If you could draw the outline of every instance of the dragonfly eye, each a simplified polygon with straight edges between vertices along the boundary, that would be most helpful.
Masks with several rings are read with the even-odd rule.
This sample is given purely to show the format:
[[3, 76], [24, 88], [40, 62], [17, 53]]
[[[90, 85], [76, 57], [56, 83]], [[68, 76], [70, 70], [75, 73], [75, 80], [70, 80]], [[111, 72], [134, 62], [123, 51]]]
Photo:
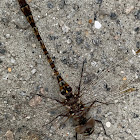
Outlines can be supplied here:
[[91, 135], [93, 133], [94, 129], [95, 120], [91, 118], [89, 120], [82, 125], [77, 126], [75, 129], [77, 133], [82, 134], [86, 136]]

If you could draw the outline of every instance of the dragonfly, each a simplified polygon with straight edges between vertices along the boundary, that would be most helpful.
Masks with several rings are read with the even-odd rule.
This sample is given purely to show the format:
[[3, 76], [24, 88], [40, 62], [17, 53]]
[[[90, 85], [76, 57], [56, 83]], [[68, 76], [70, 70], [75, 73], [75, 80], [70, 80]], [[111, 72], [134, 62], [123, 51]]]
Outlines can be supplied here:
[[[85, 136], [89, 136], [90, 135], [94, 132], [95, 128], [95, 123], [99, 123], [101, 124], [104, 131], [104, 133], [107, 137], [111, 137], [106, 133], [106, 131], [102, 122], [102, 121], [99, 120], [91, 117], [88, 117], [88, 114], [92, 107], [94, 107], [95, 103], [99, 103], [108, 105], [108, 103], [101, 101], [97, 100], [84, 104], [80, 97], [84, 96], [81, 94], [81, 84], [83, 76], [85, 61], [83, 61], [79, 84], [77, 91], [78, 92], [75, 92], [73, 91], [71, 86], [63, 79], [61, 75], [58, 71], [46, 47], [41, 37], [33, 17], [30, 7], [27, 3], [26, 0], [18, 0], [20, 7], [21, 11], [22, 11], [33, 30], [34, 33], [37, 39], [40, 44], [42, 51], [43, 49], [44, 54], [46, 57], [49, 64], [55, 75], [58, 82], [60, 93], [61, 94], [63, 98], [61, 101], [55, 99], [55, 102], [56, 101], [66, 108], [66, 111], [54, 118], [51, 122], [55, 120], [58, 116], [67, 117], [68, 119], [71, 118], [76, 122], [75, 124], [76, 140], [77, 140], [77, 134], [81, 134]], [[106, 70], [101, 73], [96, 81], [93, 82], [92, 85], [97, 85], [98, 82], [99, 84], [99, 80], [102, 79], [106, 72], [107, 74], [109, 70], [111, 70], [118, 65], [124, 62], [121, 61], [115, 65], [108, 67], [110, 68]], [[137, 89], [133, 87], [130, 88], [125, 90], [121, 92], [123, 94], [129, 92], [137, 91], [135, 90]], [[135, 56], [136, 55], [140, 53], [140, 50], [139, 50], [135, 52]], [[105, 87], [109, 90], [108, 86], [106, 83]], [[128, 58], [130, 59], [133, 57], [132, 56]], [[43, 98], [43, 94], [38, 96], [42, 96]]]

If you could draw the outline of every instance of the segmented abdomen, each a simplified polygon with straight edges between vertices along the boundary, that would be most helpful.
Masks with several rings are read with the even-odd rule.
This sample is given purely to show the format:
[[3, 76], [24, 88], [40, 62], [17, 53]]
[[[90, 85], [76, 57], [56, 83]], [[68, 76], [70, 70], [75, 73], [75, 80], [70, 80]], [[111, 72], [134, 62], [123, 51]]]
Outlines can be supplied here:
[[21, 10], [24, 14], [26, 16], [27, 20], [30, 24], [33, 29], [34, 32], [37, 38], [40, 43], [42, 49], [44, 53], [47, 57], [47, 59], [50, 65], [53, 70], [55, 75], [57, 76], [57, 80], [59, 85], [61, 94], [65, 96], [67, 98], [71, 98], [73, 96], [72, 91], [72, 89], [63, 79], [56, 68], [54, 63], [51, 58], [48, 52], [42, 39], [40, 35], [37, 27], [36, 26], [34, 19], [32, 15], [32, 13], [29, 6], [26, 2], [25, 0], [18, 0]]

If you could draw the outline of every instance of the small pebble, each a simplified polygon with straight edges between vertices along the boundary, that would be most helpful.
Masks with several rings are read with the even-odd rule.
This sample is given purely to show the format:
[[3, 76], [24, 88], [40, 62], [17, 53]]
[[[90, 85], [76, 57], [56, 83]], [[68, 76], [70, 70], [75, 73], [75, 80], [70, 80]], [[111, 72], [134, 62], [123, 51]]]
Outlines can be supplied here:
[[117, 19], [117, 15], [115, 13], [111, 13], [110, 16], [111, 21], [112, 20], [116, 20]]
[[8, 74], [7, 74], [3, 76], [3, 80], [7, 80], [8, 78]]
[[124, 74], [124, 71], [121, 71], [121, 74]]
[[13, 58], [11, 58], [11, 63], [15, 63], [15, 59]]
[[133, 48], [132, 51], [133, 55], [136, 55], [136, 53]]
[[73, 9], [76, 11], [80, 10], [79, 9], [79, 5], [75, 4], [74, 3]]
[[137, 73], [135, 73], [135, 78], [138, 79], [139, 77]]
[[6, 50], [1, 48], [0, 49], [0, 54], [4, 55], [6, 52]]
[[35, 69], [34, 69], [30, 72], [33, 74], [35, 74], [37, 70]]
[[9, 103], [7, 101], [3, 101], [4, 105], [5, 104]]
[[30, 119], [32, 117], [28, 116], [27, 115], [26, 119]]
[[100, 39], [98, 37], [97, 39], [93, 39], [92, 42], [95, 46], [99, 46], [101, 43]]
[[130, 134], [132, 133], [130, 129], [126, 129], [126, 132]]
[[[124, 109], [127, 109], [129, 107], [125, 106]], [[125, 103], [126, 103], [126, 102], [125, 101]]]
[[140, 30], [139, 26], [138, 28], [137, 26], [134, 30], [137, 34]]
[[67, 42], [69, 44], [72, 42], [71, 39], [68, 39]]
[[59, 4], [59, 8], [62, 9], [64, 8], [65, 4], [65, 0], [61, 0]]
[[32, 47], [35, 48], [36, 46], [36, 44], [32, 44]]
[[99, 21], [95, 21], [94, 26], [96, 29], [100, 29], [102, 25], [101, 24]]
[[118, 100], [114, 100], [114, 103], [118, 103], [120, 101]]
[[40, 88], [40, 93], [43, 94], [44, 94], [44, 88]]
[[33, 65], [30, 64], [29, 67], [32, 68], [33, 68]]
[[92, 23], [92, 19], [89, 19], [88, 23], [89, 21], [90, 25]]
[[64, 25], [63, 24], [62, 29], [63, 33], [67, 33], [70, 29], [68, 26]]
[[133, 116], [133, 118], [138, 118], [140, 116], [138, 114], [134, 113]]
[[108, 129], [111, 125], [111, 123], [110, 122], [106, 122], [106, 127], [108, 127]]
[[52, 2], [50, 0], [47, 5], [48, 8], [52, 9], [54, 7]]
[[13, 71], [12, 70], [9, 66], [8, 71], [9, 72]]
[[126, 81], [128, 79], [125, 77], [123, 77], [123, 81]]
[[6, 36], [6, 39], [8, 39], [10, 38], [10, 34], [6, 34], [5, 38]]
[[134, 9], [134, 6], [132, 4], [131, 6], [126, 8], [125, 13], [128, 14]]

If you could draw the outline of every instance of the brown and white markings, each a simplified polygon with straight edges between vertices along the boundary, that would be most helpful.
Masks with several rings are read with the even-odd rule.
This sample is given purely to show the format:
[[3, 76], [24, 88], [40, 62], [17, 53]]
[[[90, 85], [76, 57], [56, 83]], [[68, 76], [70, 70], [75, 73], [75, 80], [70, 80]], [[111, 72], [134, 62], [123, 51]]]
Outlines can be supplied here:
[[[94, 101], [92, 104], [87, 107], [85, 107], [85, 106], [80, 99], [80, 89], [81, 79], [80, 82], [78, 90], [78, 93], [74, 93], [72, 92], [72, 88], [66, 83], [60, 75], [55, 66], [54, 63], [51, 58], [42, 40], [38, 30], [35, 24], [35, 22], [32, 15], [29, 5], [27, 4], [25, 0], [18, 0], [21, 10], [24, 14], [26, 17], [28, 21], [32, 27], [37, 38], [40, 43], [42, 49], [44, 53], [47, 57], [47, 59], [57, 78], [60, 89], [61, 94], [64, 96], [65, 96], [65, 100], [61, 102], [62, 101], [58, 101], [58, 102], [67, 107], [67, 112], [63, 114], [61, 114], [61, 116], [72, 117], [77, 123], [77, 125], [75, 129], [76, 131], [76, 133], [78, 133], [86, 135], [91, 135], [94, 130], [94, 125], [95, 121], [101, 122], [92, 118], [88, 119], [87, 117], [87, 113], [93, 105], [95, 102], [99, 102], [98, 101]], [[82, 77], [83, 70], [82, 68], [81, 77]]]
[[[85, 135], [91, 135], [94, 130], [95, 121], [96, 122], [98, 122], [102, 124], [105, 134], [107, 135], [103, 125], [101, 121], [92, 118], [88, 118], [87, 114], [91, 108], [96, 102], [103, 103], [96, 100], [92, 102], [89, 106], [86, 106], [80, 99], [81, 95], [80, 94], [80, 90], [82, 75], [83, 73], [84, 61], [83, 64], [80, 81], [77, 93], [73, 92], [72, 89], [68, 83], [64, 81], [60, 74], [56, 68], [47, 50], [41, 37], [37, 28], [29, 6], [26, 2], [25, 0], [18, 0], [21, 10], [26, 17], [28, 22], [29, 22], [38, 40], [43, 51], [47, 58], [47, 60], [49, 63], [56, 76], [59, 86], [61, 94], [66, 98], [62, 101], [57, 100], [59, 103], [66, 107], [66, 112], [65, 112], [59, 116], [62, 116], [70, 118], [70, 117], [74, 119], [76, 122], [76, 127], [75, 129], [76, 133], [82, 134]], [[139, 49], [136, 53], [137, 55], [140, 51], [140, 50]], [[127, 89], [126, 93], [128, 91]], [[122, 92], [125, 93], [125, 92], [126, 91]], [[95, 82], [94, 84], [96, 84]]]

